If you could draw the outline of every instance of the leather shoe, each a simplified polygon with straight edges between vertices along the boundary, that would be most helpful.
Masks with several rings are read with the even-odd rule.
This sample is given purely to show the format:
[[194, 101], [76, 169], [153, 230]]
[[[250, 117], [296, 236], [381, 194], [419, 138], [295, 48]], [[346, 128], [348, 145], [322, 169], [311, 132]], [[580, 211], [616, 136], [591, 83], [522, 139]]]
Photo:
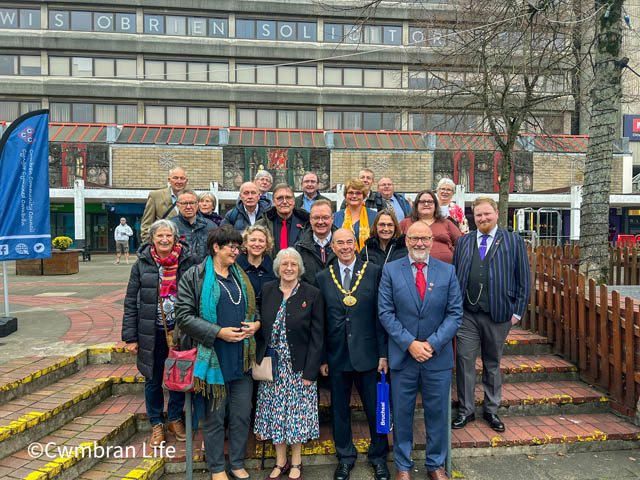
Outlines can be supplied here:
[[411, 472], [407, 470], [397, 470], [394, 480], [411, 480]]
[[349, 464], [339, 463], [335, 471], [333, 476], [334, 480], [349, 480], [350, 476], [350, 472], [354, 466], [353, 464]]
[[432, 480], [448, 480], [449, 478], [446, 474], [444, 468], [440, 468], [434, 471], [428, 472], [428, 478]]
[[390, 480], [390, 473], [386, 463], [379, 463], [377, 464], [373, 464], [374, 475], [376, 480]]
[[174, 421], [169, 421], [167, 425], [167, 430], [172, 433], [173, 433], [177, 441], [182, 441], [180, 442], [186, 441], [186, 432], [185, 427], [182, 420], [176, 420]]
[[503, 423], [497, 414], [493, 414], [484, 412], [483, 417], [488, 423], [490, 427], [494, 430], [498, 432], [505, 432], [505, 427]]
[[463, 428], [466, 424], [475, 420], [475, 414], [473, 413], [469, 415], [464, 415], [460, 414], [452, 421], [451, 428], [455, 429], [459, 429]]

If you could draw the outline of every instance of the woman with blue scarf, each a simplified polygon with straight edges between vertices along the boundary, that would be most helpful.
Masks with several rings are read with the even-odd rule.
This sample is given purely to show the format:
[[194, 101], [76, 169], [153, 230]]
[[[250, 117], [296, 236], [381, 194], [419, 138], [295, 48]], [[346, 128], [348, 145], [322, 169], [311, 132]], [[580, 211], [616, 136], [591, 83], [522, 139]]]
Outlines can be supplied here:
[[207, 240], [207, 250], [209, 254], [204, 262], [187, 271], [180, 282], [178, 298], [175, 307], [177, 324], [183, 336], [182, 350], [197, 347], [197, 357], [195, 369], [194, 429], [203, 415], [202, 427], [207, 463], [213, 480], [227, 480], [224, 455], [225, 433], [225, 413], [228, 409], [229, 434], [228, 438], [229, 476], [234, 480], [247, 480], [250, 476], [244, 467], [246, 445], [249, 435], [253, 381], [250, 373], [250, 365], [255, 361], [256, 349], [254, 334], [260, 327], [260, 322], [255, 319], [256, 309], [254, 292], [246, 273], [234, 263], [243, 240], [240, 233], [231, 226], [223, 226], [209, 232]]

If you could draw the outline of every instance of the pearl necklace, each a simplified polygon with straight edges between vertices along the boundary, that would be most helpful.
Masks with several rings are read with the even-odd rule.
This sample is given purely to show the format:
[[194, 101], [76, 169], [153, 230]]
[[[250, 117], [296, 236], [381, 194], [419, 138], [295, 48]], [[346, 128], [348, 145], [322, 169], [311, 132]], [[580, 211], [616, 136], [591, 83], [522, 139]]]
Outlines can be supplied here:
[[219, 279], [218, 278], [218, 282], [223, 288], [227, 293], [229, 298], [233, 305], [239, 305], [242, 299], [242, 291], [238, 283], [233, 275], [231, 275], [233, 281], [239, 291], [239, 297], [237, 301], [234, 301], [232, 297], [231, 293], [227, 286]]

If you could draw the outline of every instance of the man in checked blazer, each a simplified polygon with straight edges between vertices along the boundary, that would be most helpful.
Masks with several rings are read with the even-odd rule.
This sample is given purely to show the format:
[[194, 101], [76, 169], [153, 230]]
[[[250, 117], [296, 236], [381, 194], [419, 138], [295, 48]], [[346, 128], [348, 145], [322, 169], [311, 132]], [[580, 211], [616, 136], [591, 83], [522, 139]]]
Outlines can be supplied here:
[[528, 257], [523, 239], [518, 235], [498, 227], [498, 209], [495, 201], [487, 197], [479, 197], [471, 204], [477, 229], [459, 238], [455, 248], [453, 260], [464, 301], [464, 312], [462, 325], [457, 333], [456, 380], [459, 404], [458, 415], [452, 422], [452, 429], [462, 428], [469, 422], [475, 420], [475, 404], [474, 393], [476, 373], [475, 368], [476, 357], [481, 348], [484, 396], [484, 418], [495, 431], [502, 432], [505, 428], [497, 414], [501, 401], [501, 382], [500, 363], [505, 342], [509, 331], [524, 315], [528, 300], [530, 284], [530, 274]]

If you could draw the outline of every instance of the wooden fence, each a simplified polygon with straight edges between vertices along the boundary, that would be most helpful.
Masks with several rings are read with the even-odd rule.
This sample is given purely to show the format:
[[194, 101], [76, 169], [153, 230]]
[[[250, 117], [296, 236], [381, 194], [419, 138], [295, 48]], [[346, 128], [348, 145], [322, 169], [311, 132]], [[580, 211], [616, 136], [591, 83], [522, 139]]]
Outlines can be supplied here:
[[[612, 243], [609, 247], [610, 266], [609, 271], [609, 285], [640, 285], [640, 242], [636, 248], [613, 246]], [[577, 270], [579, 265], [580, 249], [578, 246], [537, 246], [536, 253], [543, 255], [547, 262], [552, 261], [559, 260], [562, 265], [568, 265]], [[529, 246], [528, 251], [531, 259], [532, 250]]]
[[529, 249], [533, 277], [529, 309], [523, 321], [523, 327], [547, 337], [555, 351], [578, 366], [580, 373], [591, 383], [599, 386], [609, 392], [612, 405], [629, 416], [634, 414], [640, 389], [640, 315], [634, 311], [634, 300], [628, 297], [622, 300], [616, 290], [609, 296], [606, 285], [597, 286], [593, 279], [586, 284], [585, 277], [578, 273], [576, 249], [569, 251], [563, 260], [553, 256], [561, 252], [542, 247], [533, 252]]

